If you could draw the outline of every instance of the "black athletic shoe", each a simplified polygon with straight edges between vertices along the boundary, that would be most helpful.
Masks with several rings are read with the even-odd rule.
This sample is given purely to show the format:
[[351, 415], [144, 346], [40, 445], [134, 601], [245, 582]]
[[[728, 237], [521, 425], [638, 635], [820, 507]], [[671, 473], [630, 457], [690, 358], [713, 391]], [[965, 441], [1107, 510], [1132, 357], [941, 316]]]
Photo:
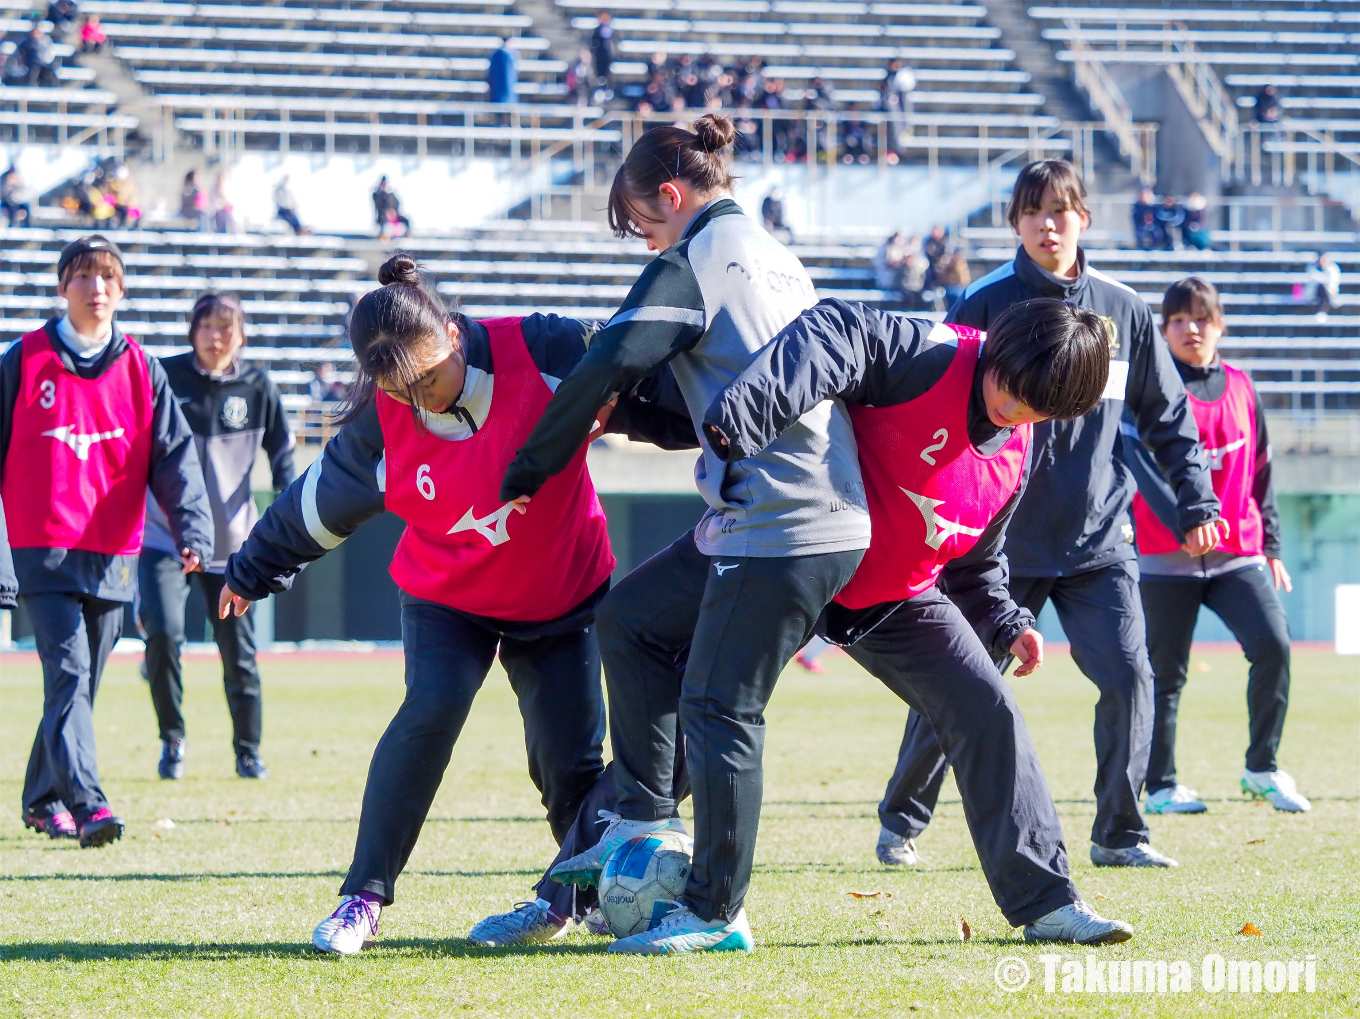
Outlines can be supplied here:
[[124, 831], [124, 825], [112, 812], [108, 807], [102, 807], [91, 814], [86, 821], [79, 826], [79, 843], [82, 848], [95, 848], [102, 847], [120, 838]]
[[256, 752], [242, 752], [237, 754], [236, 761], [236, 771], [238, 776], [242, 778], [263, 780], [268, 778], [270, 773]]
[[78, 833], [73, 816], [67, 810], [54, 813], [25, 811], [22, 816], [24, 826], [40, 834], [45, 834], [51, 839], [77, 839]]
[[163, 740], [163, 751], [158, 766], [158, 774], [162, 780], [178, 780], [183, 778], [185, 770], [184, 761], [186, 749], [186, 739], [181, 738]]

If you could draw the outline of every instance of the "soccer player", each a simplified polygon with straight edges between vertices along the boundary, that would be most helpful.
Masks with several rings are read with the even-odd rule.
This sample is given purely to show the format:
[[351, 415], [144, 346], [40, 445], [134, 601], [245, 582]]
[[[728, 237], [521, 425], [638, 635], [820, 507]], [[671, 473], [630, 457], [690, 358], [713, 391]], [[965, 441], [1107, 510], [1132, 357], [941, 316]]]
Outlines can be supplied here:
[[134, 598], [148, 489], [165, 514], [182, 573], [195, 572], [212, 554], [212, 516], [192, 435], [159, 363], [118, 328], [114, 315], [125, 290], [122, 254], [108, 238], [90, 234], [66, 245], [57, 264], [58, 294], [67, 301], [67, 312], [15, 342], [0, 361], [0, 494], [8, 527], [7, 547], [0, 548], [0, 565], [12, 555], [18, 590], [32, 624], [44, 678], [44, 708], [25, 776], [21, 815], [26, 826], [52, 838], [77, 838], [82, 847], [103, 846], [121, 837], [123, 828], [100, 787], [92, 722], [93, 704], [105, 663], [122, 630], [124, 606]]
[[998, 316], [984, 342], [977, 330], [891, 315], [837, 301], [825, 301], [798, 318], [716, 399], [704, 418], [705, 435], [730, 464], [756, 453], [807, 408], [832, 395], [846, 401], [853, 424], [873, 527], [873, 541], [853, 579], [829, 605], [818, 630], [920, 712], [936, 734], [957, 776], [969, 829], [994, 898], [1011, 925], [1024, 927], [1027, 940], [1097, 944], [1121, 942], [1133, 935], [1128, 924], [1103, 918], [1082, 901], [1071, 879], [1059, 818], [1022, 716], [991, 655], [1013, 653], [1027, 676], [1042, 664], [1042, 640], [1028, 611], [1018, 608], [1007, 593], [1006, 531], [1029, 475], [1033, 423], [1080, 418], [1098, 403], [1107, 383], [1109, 355], [1100, 317], [1049, 298], [1016, 304]]
[[[614, 569], [604, 515], [586, 469], [586, 442], [528, 508], [497, 499], [502, 474], [560, 382], [584, 354], [588, 328], [580, 322], [542, 315], [477, 322], [448, 312], [425, 288], [414, 260], [398, 253], [380, 268], [380, 287], [357, 302], [348, 328], [358, 373], [343, 426], [308, 470], [269, 508], [228, 563], [218, 614], [245, 612], [248, 601], [287, 589], [304, 564], [318, 559], [386, 507], [408, 523], [389, 569], [400, 590], [406, 697], [374, 751], [364, 795], [355, 853], [338, 908], [315, 928], [312, 940], [318, 950], [353, 955], [377, 932], [381, 909], [394, 901], [396, 881], [415, 844], [471, 705], [498, 653], [520, 703], [531, 778], [542, 793], [550, 827], [559, 843], [572, 825], [584, 797], [601, 776], [605, 718], [593, 617]], [[573, 912], [571, 891], [544, 879], [544, 908], [532, 910], [543, 939], [556, 935]], [[648, 419], [649, 407], [630, 395], [608, 417], [611, 430]], [[684, 420], [684, 444], [694, 444], [693, 426]]]
[[[1194, 556], [1209, 551], [1218, 539], [1219, 510], [1182, 383], [1163, 344], [1158, 342], [1150, 311], [1134, 292], [1090, 266], [1077, 241], [1090, 222], [1084, 184], [1070, 164], [1056, 159], [1026, 165], [1018, 176], [1007, 214], [1022, 243], [1013, 260], [969, 286], [946, 320], [983, 330], [1012, 305], [1037, 297], [1056, 298], [1096, 313], [1105, 323], [1110, 359], [1107, 389], [1098, 407], [1073, 421], [1046, 421], [1035, 426], [1033, 477], [1011, 523], [1008, 547], [1013, 598], [1036, 615], [1051, 599], [1068, 637], [1076, 664], [1101, 692], [1095, 711], [1096, 809], [1089, 854], [1096, 865], [1168, 867], [1176, 862], [1151, 847], [1149, 831], [1139, 811], [1152, 725], [1152, 671], [1148, 660], [1130, 511], [1133, 477], [1117, 455], [1121, 417], [1125, 411], [1175, 492], [1177, 542]], [[891, 863], [911, 859], [900, 854], [929, 824], [945, 772], [946, 757], [928, 723], [916, 712], [910, 713], [897, 766], [880, 807], [879, 859]], [[1009, 655], [997, 654], [1003, 670]]]
[[1124, 435], [1126, 457], [1140, 486], [1134, 504], [1142, 598], [1155, 686], [1155, 709], [1145, 808], [1150, 813], [1198, 813], [1208, 810], [1194, 790], [1178, 783], [1174, 755], [1179, 697], [1184, 686], [1195, 623], [1202, 605], [1224, 620], [1251, 662], [1247, 690], [1250, 740], [1240, 786], [1245, 793], [1266, 799], [1279, 811], [1308, 811], [1312, 804], [1298, 792], [1293, 778], [1277, 766], [1276, 756], [1287, 710], [1290, 681], [1290, 647], [1287, 620], [1276, 591], [1292, 585], [1281, 557], [1280, 526], [1271, 479], [1271, 455], [1264, 414], [1248, 374], [1220, 360], [1216, 351], [1224, 330], [1222, 306], [1214, 286], [1192, 276], [1171, 285], [1162, 299], [1162, 330], [1186, 389], [1211, 469], [1214, 489], [1221, 503], [1226, 532], [1212, 550], [1195, 557], [1181, 548], [1175, 537], [1175, 500], [1136, 436]]
[[[695, 529], [630, 573], [600, 607], [599, 632], [608, 688], [619, 814], [597, 846], [557, 868], [597, 872], [605, 855], [628, 837], [678, 825], [673, 785], [675, 718], [684, 737], [696, 819], [694, 864], [682, 905], [653, 931], [610, 945], [621, 953], [749, 949], [754, 945], [742, 905], [749, 883], [762, 795], [763, 711], [782, 668], [807, 641], [824, 606], [849, 580], [869, 543], [869, 522], [849, 420], [842, 405], [826, 400], [809, 410], [763, 452], [738, 464], [725, 464], [708, 448], [695, 466], [696, 483], [709, 507]], [[505, 475], [500, 498], [524, 503], [571, 461], [603, 401], [670, 365], [696, 426], [711, 401], [783, 327], [816, 301], [814, 287], [801, 263], [730, 198], [732, 176], [720, 153], [735, 139], [729, 119], [710, 114], [695, 121], [695, 132], [663, 125], [641, 135], [617, 173], [610, 193], [609, 217], [616, 234], [642, 236], [659, 255], [645, 268], [617, 314], [601, 329], [587, 354], [565, 380]], [[675, 656], [689, 646], [687, 666], [678, 670]]]
[[[222, 659], [225, 691], [232, 720], [236, 772], [241, 778], [262, 779], [269, 775], [258, 753], [261, 736], [262, 704], [252, 613], [220, 619], [216, 611], [228, 555], [239, 548], [258, 517], [251, 487], [251, 474], [258, 451], [263, 448], [269, 460], [276, 494], [292, 483], [294, 440], [279, 393], [265, 371], [242, 362], [239, 352], [246, 342], [244, 313], [235, 295], [207, 293], [193, 305], [188, 335], [192, 350], [161, 362], [195, 437], [214, 514], [214, 553], [197, 577]], [[185, 637], [185, 610], [190, 584], [180, 568], [166, 518], [154, 499], [148, 499], [145, 547], [139, 563], [139, 613], [147, 638], [146, 668], [163, 747], [157, 771], [162, 779], [182, 779], [186, 746], [180, 653]]]

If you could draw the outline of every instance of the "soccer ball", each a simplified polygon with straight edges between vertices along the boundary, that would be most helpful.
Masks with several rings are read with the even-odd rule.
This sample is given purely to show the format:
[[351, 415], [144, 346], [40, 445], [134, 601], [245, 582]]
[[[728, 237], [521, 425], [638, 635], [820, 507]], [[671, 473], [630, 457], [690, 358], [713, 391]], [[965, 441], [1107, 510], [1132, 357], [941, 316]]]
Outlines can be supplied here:
[[662, 831], [636, 837], [620, 845], [605, 860], [599, 884], [599, 908], [611, 932], [619, 939], [650, 930], [674, 907], [673, 902], [662, 900], [677, 900], [685, 889], [692, 863], [693, 841], [685, 832]]

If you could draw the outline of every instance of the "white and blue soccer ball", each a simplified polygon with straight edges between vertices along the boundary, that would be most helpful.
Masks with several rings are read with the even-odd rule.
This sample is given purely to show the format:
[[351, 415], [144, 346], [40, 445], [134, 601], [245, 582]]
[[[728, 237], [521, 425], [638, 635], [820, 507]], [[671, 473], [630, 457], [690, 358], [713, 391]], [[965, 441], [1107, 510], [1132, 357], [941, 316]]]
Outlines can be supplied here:
[[673, 831], [661, 831], [636, 837], [620, 845], [605, 860], [599, 883], [599, 908], [611, 932], [619, 939], [650, 930], [674, 908], [674, 903], [684, 891], [692, 865], [693, 841], [686, 833]]

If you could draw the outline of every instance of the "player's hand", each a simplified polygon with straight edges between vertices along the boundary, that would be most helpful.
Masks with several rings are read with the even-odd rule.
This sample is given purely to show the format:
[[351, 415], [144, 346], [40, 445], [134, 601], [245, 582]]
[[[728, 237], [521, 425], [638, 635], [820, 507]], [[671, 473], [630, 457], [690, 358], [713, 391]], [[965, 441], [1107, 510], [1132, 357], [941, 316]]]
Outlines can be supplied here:
[[196, 572], [201, 571], [202, 567], [201, 557], [186, 547], [181, 549], [182, 569], [182, 574], [186, 575]]
[[1182, 549], [1192, 556], [1204, 556], [1220, 542], [1229, 536], [1230, 530], [1228, 523], [1223, 520], [1216, 520], [1199, 526], [1186, 533]]
[[603, 435], [609, 419], [613, 410], [617, 404], [617, 396], [602, 406], [597, 413], [595, 421], [587, 441], [592, 443]]
[[1287, 593], [1292, 592], [1292, 580], [1284, 564], [1280, 559], [1267, 557], [1267, 561], [1269, 565], [1275, 589], [1279, 591], [1282, 587]]
[[527, 495], [522, 495], [511, 501], [510, 505], [514, 507], [515, 511], [522, 514], [527, 512], [527, 506], [531, 500], [531, 497]]
[[227, 619], [230, 612], [238, 617], [244, 614], [249, 607], [251, 601], [234, 593], [224, 582], [219, 599], [218, 611], [220, 619]]
[[1011, 654], [1015, 656], [1019, 663], [1013, 674], [1016, 677], [1021, 678], [1031, 675], [1043, 665], [1043, 639], [1041, 634], [1033, 628], [1026, 628], [1009, 648]]

